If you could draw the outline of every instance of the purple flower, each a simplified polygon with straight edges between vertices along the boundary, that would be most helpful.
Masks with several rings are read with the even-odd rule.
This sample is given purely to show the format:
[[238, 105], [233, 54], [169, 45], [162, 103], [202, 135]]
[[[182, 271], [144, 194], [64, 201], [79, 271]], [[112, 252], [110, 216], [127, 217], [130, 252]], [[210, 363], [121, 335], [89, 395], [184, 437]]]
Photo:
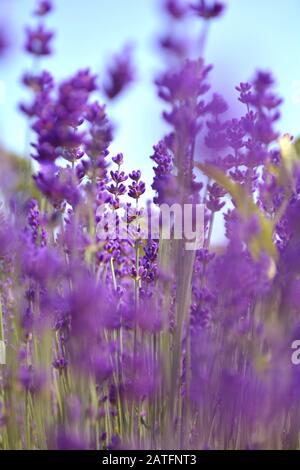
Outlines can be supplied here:
[[32, 156], [41, 163], [48, 162], [54, 162], [58, 157], [62, 157], [70, 161], [75, 161], [82, 156], [81, 146], [85, 144], [85, 133], [78, 130], [78, 128], [83, 122], [88, 109], [88, 104], [89, 94], [96, 89], [96, 77], [87, 69], [80, 71], [68, 80], [61, 83], [57, 91], [57, 97], [50, 95], [48, 89], [37, 94], [37, 100], [33, 108], [24, 111], [36, 113], [37, 118], [32, 127], [38, 136], [38, 142], [34, 144], [37, 153]]
[[[153, 203], [182, 206], [189, 203], [193, 222], [197, 203], [204, 203], [204, 247], [191, 253], [183, 240], [150, 239], [143, 231], [144, 214], [159, 218], [159, 210], [149, 200], [145, 211], [138, 202], [147, 189], [140, 170], [126, 171], [122, 154], [110, 155], [113, 130], [106, 107], [92, 98], [98, 90], [97, 77], [87, 68], [58, 83], [47, 71], [24, 74], [22, 80], [32, 99], [19, 107], [28, 117], [36, 138], [33, 142], [33, 168], [37, 168], [32, 182], [29, 163], [0, 149], [2, 163], [0, 233], [0, 340], [4, 339], [9, 359], [0, 374], [0, 387], [6, 394], [0, 402], [1, 447], [70, 449], [203, 448], [296, 448], [298, 444], [300, 374], [293, 361], [300, 358], [293, 341], [299, 341], [300, 237], [300, 185], [299, 142], [290, 137], [284, 142], [291, 147], [291, 163], [277, 142], [281, 100], [274, 91], [274, 80], [270, 72], [258, 71], [249, 83], [242, 82], [236, 89], [244, 114], [229, 117], [227, 101], [214, 91], [208, 95], [210, 69], [202, 59], [192, 60], [201, 45], [189, 29], [189, 17], [201, 16], [205, 21], [221, 16], [224, 6], [219, 2], [199, 0], [163, 0], [170, 28], [161, 35], [167, 69], [155, 83], [165, 106], [163, 118], [170, 130], [153, 149]], [[132, 56], [125, 51], [113, 59], [104, 88], [109, 99], [117, 98], [133, 79]], [[27, 32], [29, 52], [37, 56], [49, 54], [52, 35], [41, 25]], [[42, 17], [51, 10], [52, 2], [39, 0], [35, 15]], [[219, 231], [224, 220], [224, 240], [216, 242], [213, 230]], [[175, 236], [176, 215], [171, 224]]]
[[48, 0], [40, 0], [34, 13], [37, 16], [44, 16], [48, 14], [48, 13], [52, 11], [53, 7], [52, 1]]
[[98, 157], [106, 152], [112, 140], [112, 133], [113, 129], [108, 119], [105, 106], [101, 106], [97, 101], [89, 105], [85, 117], [89, 124], [89, 134], [85, 140], [85, 150], [88, 156], [93, 159]]
[[111, 377], [113, 373], [113, 367], [111, 363], [109, 355], [109, 351], [102, 351], [101, 354], [96, 355], [91, 359], [90, 366], [91, 369], [95, 375], [97, 382], [101, 385]]
[[107, 450], [116, 450], [120, 449], [120, 437], [118, 435], [114, 434], [112, 437], [111, 441], [107, 447]]
[[224, 206], [226, 202], [221, 202], [220, 200], [226, 193], [226, 191], [215, 183], [212, 185], [208, 185], [207, 189], [208, 193], [208, 199], [206, 204], [208, 209], [213, 212], [217, 212], [221, 210]]
[[25, 86], [29, 88], [35, 93], [49, 92], [50, 90], [54, 88], [54, 80], [52, 75], [47, 71], [42, 71], [39, 75], [35, 75], [26, 73], [23, 77], [22, 81]]
[[78, 269], [71, 278], [74, 286], [74, 291], [67, 294], [67, 302], [72, 322], [72, 330], [75, 336], [87, 334], [86, 339], [90, 334], [90, 341], [97, 335], [100, 327], [104, 327], [110, 329], [118, 328], [119, 324], [119, 320], [118, 313], [115, 308], [113, 297], [109, 298], [102, 286], [95, 283], [95, 280], [87, 269]]
[[58, 207], [65, 201], [72, 205], [74, 208], [79, 202], [80, 198], [80, 194], [78, 188], [77, 188], [71, 171], [67, 169], [58, 171], [55, 167], [50, 167], [41, 172], [33, 177], [36, 184], [38, 188], [49, 200], [54, 206], [54, 207]]
[[[50, 102], [51, 91], [53, 90], [55, 85], [53, 76], [47, 71], [44, 71], [37, 75], [29, 73], [25, 73], [22, 78], [22, 83], [34, 93], [34, 101], [30, 108], [32, 109], [31, 114], [32, 116], [36, 116], [40, 115], [46, 104]], [[25, 105], [20, 106], [22, 111]]]
[[274, 85], [274, 77], [273, 79], [271, 72], [259, 71], [258, 72], [255, 78], [254, 83], [255, 90], [260, 93], [264, 92], [273, 85]]
[[244, 140], [245, 134], [241, 121], [237, 119], [232, 119], [227, 125], [226, 132], [226, 136], [227, 144], [232, 148], [235, 150], [235, 154], [237, 157], [237, 151], [242, 148], [245, 144]]
[[111, 170], [110, 174], [112, 178], [115, 183], [121, 183], [127, 180], [128, 178], [128, 176], [122, 171], [123, 172], [115, 171], [116, 172], [112, 171]]
[[213, 19], [219, 17], [223, 12], [225, 8], [224, 4], [220, 2], [213, 2], [212, 5], [207, 5], [206, 0], [198, 0], [198, 4], [192, 4], [191, 7], [192, 11], [193, 11], [199, 16], [207, 20]]
[[115, 56], [114, 61], [108, 69], [107, 74], [107, 78], [106, 82], [104, 86], [104, 91], [107, 97], [112, 100], [114, 99], [122, 93], [134, 79], [134, 75], [135, 77], [132, 61], [132, 53], [131, 48], [126, 47], [119, 55]]
[[142, 400], [146, 398], [151, 399], [159, 383], [160, 372], [157, 364], [154, 362], [153, 357], [147, 350], [139, 350], [135, 357], [128, 356], [124, 358], [125, 388], [125, 393], [129, 398]]
[[221, 95], [214, 93], [211, 102], [207, 104], [205, 108], [206, 112], [210, 113], [215, 116], [217, 116], [224, 113], [228, 110], [228, 106], [227, 104]]
[[172, 156], [169, 151], [165, 142], [166, 141], [161, 141], [153, 147], [154, 153], [150, 158], [155, 162], [157, 166], [153, 168], [154, 170], [155, 176], [153, 181], [152, 188], [157, 194], [154, 199], [154, 203], [159, 204], [164, 202], [168, 202], [172, 203], [177, 193], [176, 183], [176, 179], [172, 174], [174, 168]]
[[51, 54], [50, 43], [54, 35], [54, 33], [50, 31], [46, 31], [43, 25], [39, 25], [35, 30], [27, 28], [26, 32], [27, 36], [25, 48], [30, 54], [37, 56], [46, 56]]
[[54, 368], [60, 371], [65, 370], [67, 368], [68, 364], [68, 360], [64, 357], [59, 357], [55, 359], [54, 360], [52, 364]]
[[239, 101], [240, 101], [245, 104], [250, 104], [251, 100], [252, 94], [251, 95], [252, 85], [249, 83], [240, 83], [240, 85], [236, 87], [236, 89], [240, 94]]
[[0, 26], [0, 58], [4, 56], [9, 46], [7, 35], [1, 24]]
[[227, 144], [227, 123], [220, 122], [218, 119], [213, 121], [208, 121], [207, 124], [208, 132], [205, 138], [205, 145], [211, 149], [214, 149], [219, 151], [226, 148]]
[[108, 192], [109, 192], [117, 197], [121, 196], [125, 194], [126, 194], [126, 188], [122, 183], [120, 184], [114, 185], [112, 184], [106, 188]]
[[88, 449], [87, 443], [86, 443], [85, 439], [84, 439], [77, 434], [70, 430], [67, 430], [63, 428], [61, 428], [58, 433], [57, 436], [56, 441], [57, 449], [60, 450], [84, 450]]
[[56, 251], [52, 248], [43, 247], [41, 248], [35, 248], [28, 246], [26, 248], [26, 253], [22, 251], [21, 259], [21, 263], [22, 271], [28, 278], [32, 278], [37, 282], [44, 283], [48, 280], [57, 280], [64, 274], [65, 270], [61, 259]]
[[[172, 191], [172, 187], [176, 187], [177, 195], [183, 199], [194, 198], [199, 188], [195, 184], [194, 165], [195, 141], [203, 125], [203, 118], [206, 113], [206, 108], [203, 96], [209, 89], [206, 79], [211, 67], [205, 67], [202, 59], [197, 60], [186, 60], [181, 67], [172, 69], [157, 80], [156, 81], [158, 88], [160, 97], [169, 104], [171, 110], [163, 112], [163, 117], [168, 124], [172, 126], [173, 132], [165, 139], [165, 143], [174, 156], [173, 161], [174, 168], [173, 177], [167, 178], [167, 192]], [[164, 184], [157, 179], [159, 187]]]
[[28, 227], [32, 234], [32, 242], [37, 245], [43, 247], [47, 245], [47, 230], [45, 226], [47, 222], [41, 216], [35, 201], [32, 201], [33, 206], [29, 209], [28, 216]]
[[19, 372], [19, 379], [20, 383], [24, 389], [28, 392], [35, 393], [39, 393], [45, 387], [46, 383], [46, 376], [44, 371], [34, 369], [32, 366], [21, 366]]
[[28, 307], [27, 307], [23, 313], [21, 317], [21, 326], [25, 333], [27, 334], [32, 330], [33, 326], [34, 319], [32, 310]]
[[169, 35], [164, 36], [159, 40], [159, 44], [163, 50], [167, 53], [171, 53], [180, 58], [181, 57], [186, 57], [186, 56], [188, 52], [188, 45], [189, 45], [187, 41], [176, 36], [171, 34], [167, 34]]
[[132, 198], [137, 200], [144, 194], [146, 190], [145, 183], [141, 181], [137, 183], [136, 181], [133, 181], [129, 186], [128, 196]]
[[193, 95], [196, 98], [206, 93], [210, 89], [209, 85], [204, 82], [208, 74], [212, 67], [211, 66], [205, 67], [202, 60], [196, 61], [187, 60], [184, 65], [179, 71], [167, 73], [160, 78], [156, 80], [156, 84], [158, 87], [160, 98], [168, 102], [173, 103], [179, 100], [186, 100]]
[[148, 307], [147, 304], [144, 308], [140, 308], [136, 315], [137, 315], [136, 319], [137, 323], [141, 330], [150, 333], [158, 333], [162, 328], [162, 323], [161, 312], [160, 312], [149, 305]]
[[135, 171], [132, 171], [129, 175], [130, 179], [131, 179], [136, 182], [138, 182], [140, 180], [141, 176], [141, 171], [139, 170]]
[[112, 161], [119, 166], [121, 166], [123, 162], [123, 155], [124, 154], [120, 153], [118, 154], [114, 157], [112, 157]]
[[187, 12], [187, 8], [184, 4], [177, 0], [166, 0], [165, 5], [166, 10], [170, 16], [176, 20], [180, 20], [184, 17]]

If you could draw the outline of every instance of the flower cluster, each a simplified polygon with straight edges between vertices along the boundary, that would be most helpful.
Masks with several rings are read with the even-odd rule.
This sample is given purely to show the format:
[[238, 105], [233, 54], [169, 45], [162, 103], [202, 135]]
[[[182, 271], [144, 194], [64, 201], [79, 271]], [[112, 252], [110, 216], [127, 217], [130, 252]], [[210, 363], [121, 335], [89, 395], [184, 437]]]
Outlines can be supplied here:
[[[162, 115], [170, 130], [153, 148], [154, 179], [149, 184], [140, 169], [128, 170], [122, 152], [112, 156], [113, 127], [106, 106], [98, 101], [95, 93], [102, 89], [109, 100], [115, 99], [134, 79], [131, 57], [127, 50], [112, 61], [104, 87], [89, 69], [84, 69], [59, 82], [46, 70], [25, 73], [22, 80], [33, 99], [19, 106], [33, 131], [31, 163], [3, 151], [1, 185], [0, 242], [0, 334], [1, 358], [0, 371], [0, 449], [209, 449], [298, 448], [299, 435], [299, 372], [289, 359], [290, 346], [299, 334], [300, 242], [300, 143], [289, 135], [279, 136], [280, 99], [275, 92], [275, 82], [270, 72], [258, 71], [248, 83], [242, 82], [236, 88], [243, 111], [234, 116], [222, 95], [209, 89], [210, 68], [202, 58], [188, 58], [189, 40], [180, 51], [170, 39], [162, 44], [170, 59], [168, 70], [155, 81], [159, 95], [167, 108]], [[222, 15], [225, 7], [219, 2], [198, 1], [191, 4], [170, 0], [163, 3], [169, 20], [181, 27], [184, 21], [210, 21]], [[175, 229], [176, 208], [191, 207], [192, 226], [199, 203], [204, 204], [203, 245], [193, 250], [186, 250], [187, 233], [181, 239]], [[51, 53], [53, 35], [42, 23], [27, 31], [26, 50], [38, 60]], [[170, 239], [166, 240], [158, 230], [153, 238], [145, 226], [145, 214], [153, 209], [162, 221], [161, 204], [170, 209]], [[52, 9], [52, 2], [39, 0], [33, 15], [41, 21]], [[224, 220], [224, 241], [216, 245], [214, 231], [216, 221]], [[151, 187], [154, 193], [145, 210], [143, 202]]]

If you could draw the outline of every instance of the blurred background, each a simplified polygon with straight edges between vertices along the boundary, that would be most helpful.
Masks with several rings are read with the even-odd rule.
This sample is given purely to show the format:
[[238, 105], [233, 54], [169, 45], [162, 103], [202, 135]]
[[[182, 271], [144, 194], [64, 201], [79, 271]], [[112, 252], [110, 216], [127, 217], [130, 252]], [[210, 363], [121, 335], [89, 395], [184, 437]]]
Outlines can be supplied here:
[[[108, 113], [116, 127], [115, 139], [112, 149], [113, 153], [122, 151], [125, 155], [127, 169], [141, 168], [149, 188], [152, 175], [152, 162], [148, 159], [154, 145], [166, 131], [161, 116], [163, 105], [156, 96], [156, 91], [153, 82], [159, 71], [165, 69], [164, 58], [157, 46], [157, 40], [161, 35], [168, 21], [162, 10], [162, 0], [54, 0], [55, 10], [47, 19], [47, 26], [56, 31], [53, 56], [42, 60], [41, 68], [49, 69], [58, 79], [66, 78], [80, 68], [89, 67], [101, 76], [112, 54], [120, 51], [124, 44], [134, 44], [137, 81], [120, 98], [108, 106]], [[217, 91], [228, 93], [235, 85], [252, 77], [257, 68], [271, 70], [277, 81], [279, 94], [284, 98], [281, 132], [299, 133], [300, 101], [300, 57], [298, 51], [300, 1], [296, 0], [277, 1], [271, 0], [227, 0], [227, 9], [223, 17], [212, 24], [205, 48], [205, 61], [216, 65], [212, 74], [213, 88]], [[26, 130], [26, 120], [18, 111], [18, 103], [27, 96], [20, 82], [20, 76], [32, 67], [31, 59], [24, 53], [24, 25], [37, 24], [32, 15], [36, 2], [32, 0], [0, 0], [0, 24], [7, 32], [10, 44], [9, 52], [0, 63], [0, 145], [20, 154], [24, 153], [24, 146]], [[201, 20], [195, 27], [195, 34], [200, 34], [202, 25]]]

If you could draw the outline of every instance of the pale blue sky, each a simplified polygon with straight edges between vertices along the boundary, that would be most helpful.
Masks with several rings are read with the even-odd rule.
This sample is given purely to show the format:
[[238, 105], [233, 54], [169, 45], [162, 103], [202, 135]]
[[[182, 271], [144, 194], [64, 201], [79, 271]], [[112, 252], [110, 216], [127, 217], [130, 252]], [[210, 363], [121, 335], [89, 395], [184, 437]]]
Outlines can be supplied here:
[[[48, 68], [59, 78], [69, 76], [79, 68], [90, 66], [94, 72], [100, 72], [112, 52], [119, 50], [125, 42], [131, 41], [137, 44], [137, 62], [139, 77], [137, 84], [108, 110], [117, 126], [116, 140], [112, 148], [113, 152], [124, 151], [128, 168], [141, 168], [148, 183], [152, 175], [152, 164], [148, 157], [152, 151], [152, 145], [158, 141], [164, 131], [160, 115], [162, 105], [157, 99], [152, 79], [163, 63], [153, 45], [156, 35], [162, 32], [164, 21], [158, 7], [159, 0], [55, 0], [57, 10], [48, 18], [48, 25], [56, 29], [55, 55], [43, 63], [43, 67]], [[283, 110], [282, 131], [300, 134], [300, 100], [295, 99], [295, 88], [300, 80], [299, 30], [300, 0], [229, 0], [227, 11], [222, 19], [214, 23], [209, 35], [206, 52], [207, 62], [216, 64], [212, 77], [215, 87], [222, 90], [231, 89], [239, 82], [251, 77], [257, 68], [271, 69], [278, 81], [278, 90], [285, 100]], [[31, 66], [29, 58], [22, 52], [23, 26], [34, 21], [30, 15], [35, 4], [35, 0], [0, 0], [0, 17], [4, 18], [9, 26], [14, 45], [10, 58], [0, 64], [1, 78], [5, 85], [5, 94], [0, 113], [0, 141], [13, 150], [20, 152], [24, 149], [25, 121], [17, 112], [17, 104], [24, 95], [19, 79], [23, 70]]]

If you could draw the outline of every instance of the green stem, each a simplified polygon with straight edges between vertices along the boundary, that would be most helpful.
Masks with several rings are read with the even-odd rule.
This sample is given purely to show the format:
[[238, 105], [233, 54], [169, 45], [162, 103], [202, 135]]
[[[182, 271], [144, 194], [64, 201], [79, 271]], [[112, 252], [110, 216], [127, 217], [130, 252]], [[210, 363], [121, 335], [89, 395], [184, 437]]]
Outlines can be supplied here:
[[2, 299], [0, 294], [0, 340], [4, 341], [4, 331], [3, 318], [2, 303]]

